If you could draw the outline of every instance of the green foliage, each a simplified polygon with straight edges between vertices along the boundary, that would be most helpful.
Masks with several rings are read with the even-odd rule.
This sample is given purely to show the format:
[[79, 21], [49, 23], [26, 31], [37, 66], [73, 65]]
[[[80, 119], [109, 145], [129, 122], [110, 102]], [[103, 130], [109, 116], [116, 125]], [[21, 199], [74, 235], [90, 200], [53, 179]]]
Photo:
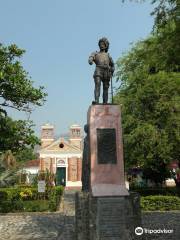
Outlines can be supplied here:
[[140, 166], [144, 169], [145, 177], [161, 182], [167, 177], [169, 177], [169, 173], [167, 166], [171, 160], [178, 159], [180, 154], [179, 149], [180, 137], [179, 132], [179, 124], [180, 118], [178, 110], [180, 107], [180, 90], [178, 82], [178, 76], [180, 79], [180, 73], [170, 73], [160, 72], [154, 75], [143, 75], [136, 77], [135, 75], [128, 78], [129, 84], [128, 86], [122, 88], [116, 95], [116, 102], [122, 104], [123, 135], [124, 139], [125, 155], [126, 167]]
[[3, 170], [0, 174], [0, 187], [6, 187], [15, 185], [17, 181], [17, 170], [15, 169], [6, 169], [8, 170], [3, 169]]
[[26, 188], [24, 189], [22, 189], [24, 190], [20, 192], [20, 196], [22, 200], [28, 200], [32, 199], [32, 196], [33, 194], [31, 190], [32, 189]]
[[[180, 44], [179, 46], [180, 38], [180, 1], [178, 0], [152, 0], [151, 3], [155, 5], [155, 7], [152, 13], [150, 14], [154, 16], [154, 22], [153, 33], [158, 35], [158, 43], [159, 51], [161, 51], [160, 57], [162, 61], [162, 62], [166, 61], [166, 67], [175, 69], [177, 67], [178, 71], [180, 70], [179, 66], [180, 60]], [[162, 56], [164, 56], [164, 60], [163, 58]]]
[[[39, 192], [38, 194], [37, 188], [24, 186], [26, 187], [21, 186], [21, 187], [17, 186], [16, 188], [1, 188], [0, 191], [0, 212], [21, 212], [26, 211], [24, 212], [45, 211], [56, 211], [58, 205], [59, 205], [63, 191], [64, 188], [62, 186], [54, 187], [48, 192], [44, 195], [42, 196]], [[42, 198], [43, 196], [43, 199], [39, 199]]]
[[130, 190], [130, 191], [134, 191], [139, 193], [142, 196], [158, 195], [171, 196], [176, 196], [180, 197], [180, 189], [175, 187], [165, 187], [161, 188], [163, 187], [156, 188], [140, 187], [139, 188], [135, 187], [131, 187]]
[[20, 198], [20, 189], [12, 188], [2, 188], [4, 189], [0, 189], [0, 212], [4, 212], [2, 213], [8, 212], [12, 212], [18, 210], [22, 210], [23, 208], [22, 202]]
[[38, 190], [37, 187], [30, 187], [30, 188], [32, 192], [32, 198], [33, 200], [37, 200], [39, 196]]
[[29, 79], [28, 73], [24, 70], [19, 60], [23, 55], [25, 51], [19, 48], [15, 44], [9, 45], [11, 46], [6, 47], [0, 44], [0, 87], [1, 85], [0, 95], [3, 100], [0, 106], [5, 107], [11, 107], [20, 110], [27, 111], [31, 111], [31, 108], [29, 104], [40, 106], [43, 104], [46, 94], [42, 92], [44, 88], [41, 85], [38, 89], [33, 87], [33, 81]]
[[57, 205], [57, 199], [56, 192], [54, 191], [50, 193], [52, 194], [49, 195], [50, 202], [49, 200], [49, 207], [50, 211], [56, 211]]
[[[11, 154], [13, 153], [9, 150], [5, 151], [2, 155], [1, 153], [0, 162], [0, 187], [5, 187], [12, 186], [20, 182], [22, 183], [24, 180], [24, 184], [25, 182], [27, 173], [20, 171], [22, 172], [18, 172], [19, 169], [22, 169], [23, 165], [23, 162], [28, 160], [28, 153], [30, 154], [29, 157], [34, 157], [35, 155], [32, 149], [31, 149], [28, 148], [21, 151], [17, 154]], [[16, 159], [18, 160], [16, 163]]]
[[141, 197], [141, 201], [140, 199], [142, 210], [147, 211], [165, 211], [176, 210], [180, 210], [180, 199], [179, 197], [171, 196], [148, 196], [144, 197]]
[[34, 129], [33, 131], [34, 124], [29, 120], [13, 120], [7, 116], [6, 108], [9, 107], [22, 111], [31, 112], [33, 106], [40, 106], [44, 103], [46, 95], [43, 91], [43, 87], [37, 88], [33, 87], [33, 82], [28, 75], [28, 74], [23, 68], [19, 60], [22, 56], [25, 51], [19, 48], [14, 44], [7, 47], [3, 46], [0, 42], [0, 134], [0, 152], [4, 154], [1, 157], [2, 160], [0, 164], [0, 186], [6, 186], [13, 185], [16, 181], [16, 171], [15, 167], [16, 159], [22, 161], [28, 160], [33, 157], [32, 150], [36, 144], [40, 144], [39, 140], [34, 134]]
[[22, 200], [20, 199], [12, 202], [13, 206], [12, 210], [15, 211], [23, 211], [24, 209], [24, 204]]
[[20, 150], [24, 149], [28, 146], [34, 147], [35, 144], [39, 143], [38, 138], [34, 136], [33, 125], [32, 121], [13, 120], [7, 116], [6, 108], [9, 107], [21, 111], [25, 111], [31, 113], [33, 106], [41, 106], [44, 102], [47, 94], [43, 92], [45, 90], [41, 85], [38, 89], [33, 86], [33, 82], [24, 69], [20, 61], [20, 59], [23, 55], [25, 51], [19, 48], [14, 44], [7, 46], [3, 46], [0, 42], [0, 133], [0, 151], [5, 151], [11, 149], [11, 151], [16, 153]]
[[13, 210], [12, 202], [8, 200], [4, 200], [6, 201], [1, 201], [0, 204], [0, 212], [3, 213], [12, 212]]
[[61, 196], [63, 194], [64, 188], [63, 186], [56, 186], [55, 188], [56, 194], [57, 196]]
[[41, 212], [48, 211], [49, 209], [49, 201], [47, 200], [35, 200], [31, 201], [24, 201], [23, 204], [23, 208], [25, 212]]
[[0, 191], [0, 199], [1, 201], [9, 199], [8, 198], [8, 193], [4, 191]]
[[20, 151], [16, 154], [15, 155], [16, 161], [19, 162], [28, 162], [26, 161], [37, 159], [37, 154], [35, 153], [34, 152], [33, 148], [26, 148]]
[[20, 193], [21, 189], [19, 188], [1, 188], [0, 191], [1, 194], [0, 195], [4, 196], [3, 197], [2, 200], [7, 200], [12, 201], [21, 199], [20, 198]]
[[54, 173], [51, 173], [47, 168], [46, 171], [40, 171], [38, 174], [38, 180], [45, 180], [46, 185], [46, 189], [47, 193], [49, 191], [51, 191], [51, 188], [54, 187], [55, 183], [55, 177]]
[[47, 169], [46, 170], [45, 175], [45, 179], [47, 191], [52, 188], [55, 184], [55, 174], [51, 172]]
[[33, 177], [32, 184], [30, 184], [34, 187], [36, 187], [38, 184], [38, 174], [37, 174]]
[[[156, 19], [154, 31], [148, 38], [135, 44], [129, 52], [117, 61], [117, 71], [116, 75], [119, 82], [120, 86], [115, 97], [115, 102], [122, 105], [122, 118], [126, 168], [137, 166], [142, 167], [145, 178], [153, 180], [158, 184], [163, 182], [166, 178], [170, 177], [170, 173], [167, 167], [171, 160], [176, 160], [180, 158], [180, 150], [179, 146], [180, 142], [180, 117], [179, 113], [180, 105], [180, 86], [179, 82], [180, 76], [180, 50], [179, 46], [180, 38], [176, 5], [176, 1], [165, 1], [174, 3], [169, 5], [168, 9], [164, 8], [166, 12], [166, 19], [161, 15], [162, 21]], [[156, 18], [158, 13], [164, 5], [163, 0], [158, 6], [154, 13]]]
[[0, 113], [0, 133], [1, 131], [0, 140], [0, 147], [1, 151], [5, 151], [11, 149], [12, 152], [18, 155], [23, 149], [23, 151], [30, 145], [32, 149], [35, 145], [40, 143], [39, 139], [34, 135], [34, 131], [33, 129], [34, 125], [32, 121], [20, 120], [12, 120], [9, 116], [5, 116]]
[[50, 211], [56, 211], [57, 207], [59, 204], [64, 188], [63, 186], [57, 186], [55, 189], [55, 191], [51, 191], [49, 198], [50, 199], [49, 203], [49, 207]]

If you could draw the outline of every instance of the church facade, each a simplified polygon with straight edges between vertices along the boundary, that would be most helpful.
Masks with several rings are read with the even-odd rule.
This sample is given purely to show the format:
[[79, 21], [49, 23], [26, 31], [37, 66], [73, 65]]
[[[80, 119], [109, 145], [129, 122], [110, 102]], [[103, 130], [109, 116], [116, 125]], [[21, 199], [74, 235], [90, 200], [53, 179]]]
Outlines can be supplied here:
[[46, 124], [41, 127], [41, 148], [39, 152], [40, 162], [39, 169], [43, 171], [47, 169], [56, 175], [56, 185], [63, 185], [69, 188], [73, 188], [76, 187], [80, 188], [82, 185], [81, 179], [82, 171], [82, 144], [81, 127], [78, 125], [71, 125], [68, 139], [61, 137], [55, 140], [54, 135], [54, 125]]

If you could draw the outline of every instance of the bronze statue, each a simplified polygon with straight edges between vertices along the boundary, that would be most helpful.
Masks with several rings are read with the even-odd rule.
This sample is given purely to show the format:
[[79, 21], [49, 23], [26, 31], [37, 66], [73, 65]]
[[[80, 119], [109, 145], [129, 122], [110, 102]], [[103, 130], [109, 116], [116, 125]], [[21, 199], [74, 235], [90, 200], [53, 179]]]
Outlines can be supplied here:
[[88, 61], [91, 66], [94, 62], [96, 64], [96, 68], [93, 77], [94, 77], [95, 87], [94, 93], [95, 103], [99, 103], [100, 91], [101, 85], [101, 81], [103, 84], [103, 103], [106, 104], [108, 103], [108, 90], [110, 83], [110, 81], [113, 75], [114, 69], [114, 63], [111, 56], [110, 56], [108, 52], [109, 46], [109, 41], [106, 39], [108, 38], [101, 38], [98, 43], [100, 50], [99, 52], [93, 52], [90, 56]]

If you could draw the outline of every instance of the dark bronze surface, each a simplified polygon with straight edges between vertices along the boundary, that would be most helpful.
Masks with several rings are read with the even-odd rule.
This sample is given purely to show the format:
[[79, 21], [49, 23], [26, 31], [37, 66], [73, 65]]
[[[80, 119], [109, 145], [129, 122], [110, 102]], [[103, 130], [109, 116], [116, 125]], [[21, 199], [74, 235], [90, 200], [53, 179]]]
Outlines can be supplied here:
[[83, 192], [91, 190], [89, 189], [90, 181], [90, 155], [89, 138], [89, 127], [87, 123], [84, 127], [84, 132], [85, 130], [86, 135], [84, 139], [83, 157], [82, 162], [82, 179], [81, 177], [82, 183], [82, 190]]
[[97, 150], [98, 164], [116, 164], [117, 162], [116, 142], [116, 131], [114, 128], [110, 128], [100, 129], [98, 127], [97, 132]]
[[94, 62], [96, 64], [96, 68], [93, 77], [94, 77], [95, 87], [94, 93], [95, 103], [99, 104], [99, 102], [101, 83], [103, 84], [103, 103], [106, 104], [108, 103], [108, 90], [110, 83], [110, 81], [113, 75], [114, 69], [114, 63], [112, 58], [109, 54], [108, 52], [109, 46], [109, 41], [105, 38], [103, 38], [99, 40], [99, 46], [100, 50], [98, 53], [97, 51], [92, 53], [90, 56], [88, 61], [91, 66]]

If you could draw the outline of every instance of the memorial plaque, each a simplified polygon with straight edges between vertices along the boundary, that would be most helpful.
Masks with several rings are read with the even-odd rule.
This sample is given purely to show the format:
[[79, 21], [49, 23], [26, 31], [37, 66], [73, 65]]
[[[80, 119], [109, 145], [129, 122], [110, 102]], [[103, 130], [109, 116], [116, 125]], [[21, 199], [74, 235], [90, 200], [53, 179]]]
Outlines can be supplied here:
[[119, 199], [113, 198], [104, 199], [99, 197], [98, 201], [97, 222], [97, 230], [99, 237], [99, 239], [121, 239], [126, 234], [125, 232], [126, 226], [125, 228], [126, 219], [125, 221], [124, 207], [125, 203], [124, 198], [117, 198]]
[[116, 164], [117, 162], [116, 143], [116, 130], [113, 128], [105, 128], [103, 129], [97, 128], [97, 150], [98, 164]]

